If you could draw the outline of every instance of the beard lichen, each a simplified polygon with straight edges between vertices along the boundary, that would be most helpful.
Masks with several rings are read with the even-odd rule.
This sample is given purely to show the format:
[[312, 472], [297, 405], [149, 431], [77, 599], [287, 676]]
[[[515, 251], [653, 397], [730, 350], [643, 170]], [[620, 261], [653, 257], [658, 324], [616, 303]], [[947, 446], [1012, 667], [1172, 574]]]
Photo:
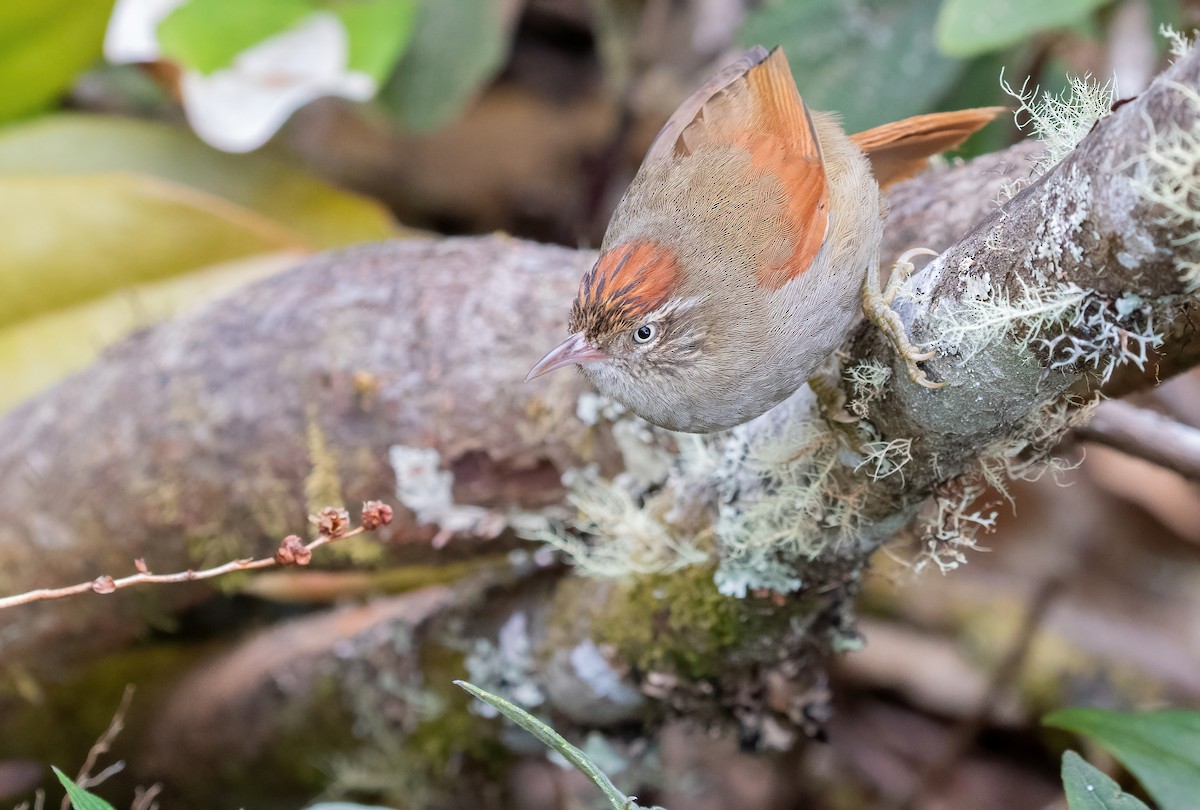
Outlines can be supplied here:
[[1005, 80], [1002, 71], [1000, 81], [1003, 91], [1019, 103], [1014, 115], [1019, 129], [1029, 132], [1045, 146], [1045, 151], [1034, 159], [1030, 178], [1008, 182], [1000, 191], [1001, 202], [1014, 196], [1024, 185], [1042, 175], [1069, 154], [1100, 119], [1110, 114], [1115, 97], [1116, 89], [1114, 80], [1101, 84], [1090, 77], [1068, 77], [1068, 87], [1059, 95], [1040, 93], [1038, 86], [1028, 90], [1028, 78], [1017, 91]]
[[[658, 480], [647, 483], [642, 475], [624, 475], [608, 481], [591, 470], [574, 470], [564, 477], [574, 515], [566, 521], [526, 523], [521, 535], [548, 544], [566, 554], [585, 576], [627, 580], [668, 575], [690, 576], [689, 571], [705, 570], [719, 595], [743, 598], [756, 592], [791, 593], [805, 584], [796, 574], [797, 563], [819, 557], [829, 546], [856, 540], [861, 534], [862, 513], [872, 481], [895, 474], [911, 456], [909, 440], [881, 441], [866, 421], [853, 426], [863, 440], [851, 442], [844, 433], [852, 428], [832, 429], [810, 397], [773, 431], [749, 424], [715, 438], [670, 434], [638, 423], [651, 436], [636, 456], [644, 461], [645, 452], [657, 454], [658, 462], [640, 466], [670, 472]], [[861, 379], [860, 396], [870, 400], [880, 395], [890, 371], [864, 364], [856, 376]], [[637, 418], [618, 412], [615, 423]]]
[[658, 492], [640, 498], [616, 481], [604, 480], [586, 472], [580, 472], [566, 480], [569, 488], [568, 504], [576, 510], [576, 516], [559, 527], [546, 527], [526, 534], [527, 538], [545, 542], [565, 553], [585, 575], [610, 578], [669, 573], [709, 561], [711, 554], [703, 539], [677, 530], [664, 514], [672, 504], [664, 493]]
[[1042, 405], [1030, 413], [1008, 433], [985, 448], [967, 471], [937, 486], [914, 526], [921, 549], [911, 566], [918, 572], [931, 565], [946, 573], [968, 562], [966, 552], [983, 550], [979, 544], [979, 537], [994, 531], [1000, 513], [996, 508], [1003, 497], [1015, 511], [1015, 502], [1009, 490], [1009, 482], [1016, 480], [1036, 481], [1048, 473], [1058, 482], [1060, 475], [1074, 468], [1079, 463], [1054, 454], [1062, 438], [1070, 430], [1087, 422], [1099, 400], [1099, 395], [1086, 401], [1071, 395], [1065, 395]]
[[868, 418], [870, 411], [870, 404], [880, 398], [887, 383], [891, 378], [892, 370], [878, 359], [872, 358], [845, 367], [843, 378], [851, 387], [852, 397], [846, 406], [852, 414], [860, 419]]
[[1144, 368], [1149, 359], [1149, 350], [1162, 344], [1164, 336], [1155, 329], [1153, 307], [1130, 292], [1111, 302], [1096, 291], [1085, 289], [1072, 282], [1043, 287], [1020, 280], [1017, 295], [991, 288], [986, 282], [956, 302], [942, 302], [933, 313], [931, 331], [942, 354], [956, 354], [968, 361], [1001, 340], [1014, 339], [1018, 348], [1031, 354], [1036, 347], [1045, 353], [1049, 370], [1083, 369], [1095, 375], [1103, 383], [1108, 381], [1115, 369], [1126, 362]]
[[843, 469], [857, 465], [861, 458], [844, 447], [841, 437], [819, 416], [814, 402], [805, 413], [797, 408], [789, 422], [772, 431], [734, 429], [728, 440], [720, 471], [721, 497], [716, 531], [721, 557], [715, 580], [721, 593], [741, 597], [760, 588], [786, 594], [800, 589], [805, 583], [795, 575], [797, 561], [815, 559], [833, 544], [856, 537], [867, 485], [865, 477], [850, 491], [845, 491]]
[[550, 545], [567, 555], [584, 575], [614, 579], [676, 572], [712, 560], [711, 538], [694, 530], [695, 517], [679, 514], [675, 494], [664, 487], [668, 479], [681, 482], [700, 479], [707, 474], [708, 450], [700, 438], [678, 436], [650, 425], [609, 400], [587, 392], [580, 400], [579, 419], [590, 426], [606, 422], [623, 460], [623, 472], [608, 480], [591, 467], [569, 470], [562, 476], [573, 516], [565, 520], [526, 520], [519, 530], [520, 536]]
[[1189, 126], [1184, 127], [1172, 122], [1160, 133], [1149, 118], [1145, 119], [1148, 135], [1147, 145], [1139, 160], [1144, 170], [1134, 181], [1134, 188], [1143, 199], [1157, 206], [1161, 212], [1156, 224], [1184, 233], [1169, 244], [1179, 279], [1188, 294], [1200, 291], [1200, 260], [1197, 256], [1197, 248], [1200, 244], [1200, 94], [1195, 89], [1173, 81], [1167, 81], [1166, 85], [1183, 97], [1183, 101], [1192, 107], [1197, 115], [1193, 115]]

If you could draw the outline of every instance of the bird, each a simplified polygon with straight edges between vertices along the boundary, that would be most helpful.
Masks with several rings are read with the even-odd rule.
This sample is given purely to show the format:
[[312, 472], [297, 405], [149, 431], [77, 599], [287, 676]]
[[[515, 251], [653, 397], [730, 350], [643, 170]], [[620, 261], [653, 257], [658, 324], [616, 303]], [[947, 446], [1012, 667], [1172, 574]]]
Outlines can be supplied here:
[[655, 138], [608, 225], [596, 263], [583, 275], [568, 320], [569, 336], [533, 366], [526, 380], [575, 364], [599, 391], [660, 428], [687, 433], [714, 433], [749, 422], [796, 392], [849, 334], [864, 311], [890, 338], [912, 379], [925, 387], [938, 387], [917, 364], [934, 356], [913, 346], [891, 304], [896, 285], [880, 293], [878, 267], [885, 211], [879, 188], [923, 170], [929, 156], [958, 145], [1004, 108], [987, 108], [921, 115], [848, 136], [834, 114], [809, 110], [800, 95], [783, 51], [756, 46], [719, 72], [680, 105]]

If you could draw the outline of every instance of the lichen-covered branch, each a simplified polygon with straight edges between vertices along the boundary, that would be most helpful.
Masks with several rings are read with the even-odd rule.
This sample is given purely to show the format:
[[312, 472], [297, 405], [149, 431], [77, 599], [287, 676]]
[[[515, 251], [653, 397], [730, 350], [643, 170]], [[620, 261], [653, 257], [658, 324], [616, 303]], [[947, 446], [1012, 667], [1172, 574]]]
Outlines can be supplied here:
[[[1042, 121], [1104, 113], [1085, 136], [1069, 153], [1057, 140], [1051, 155], [1004, 182], [1001, 204], [975, 211], [974, 225], [911, 282], [899, 310], [917, 341], [939, 351], [926, 369], [946, 386], [933, 392], [910, 382], [885, 338], [864, 325], [819, 380], [761, 418], [714, 440], [683, 447], [663, 487], [636, 492], [623, 482], [590, 482], [574, 491], [584, 514], [555, 541], [595, 576], [612, 575], [614, 548], [630, 560], [629, 577], [592, 611], [592, 633], [607, 638], [645, 690], [694, 715], [712, 713], [715, 704], [739, 720], [744, 732], [767, 744], [790, 738], [778, 728], [811, 728], [823, 713], [821, 657], [859, 642], [853, 630], [853, 598], [872, 551], [901, 533], [919, 542], [914, 564], [954, 568], [994, 522], [1008, 480], [1056, 469], [1052, 451], [1065, 431], [1085, 420], [1096, 390], [1128, 366], [1141, 376], [1123, 376], [1125, 390], [1152, 384], [1169, 362], [1175, 371], [1193, 365], [1187, 332], [1200, 258], [1200, 53], [1192, 52], [1159, 78], [1145, 94], [1108, 112], [1104, 91], [1088, 90], [1082, 103], [1058, 101]], [[695, 591], [656, 599], [681, 565], [704, 572], [731, 599], [697, 610]], [[888, 243], [893, 251], [920, 243], [922, 231], [901, 215], [907, 244]], [[635, 496], [641, 523], [617, 492]], [[643, 576], [650, 560], [660, 565], [656, 576]], [[581, 529], [595, 537], [585, 546], [577, 538]]]

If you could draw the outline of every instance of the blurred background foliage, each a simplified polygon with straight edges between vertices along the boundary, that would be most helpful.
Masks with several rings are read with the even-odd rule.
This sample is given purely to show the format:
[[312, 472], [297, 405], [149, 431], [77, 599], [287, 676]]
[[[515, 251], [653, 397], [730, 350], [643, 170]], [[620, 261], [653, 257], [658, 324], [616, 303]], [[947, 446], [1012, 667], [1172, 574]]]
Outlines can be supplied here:
[[[9, 0], [0, 6], [0, 370], [8, 380], [0, 405], [7, 408], [89, 361], [105, 345], [134, 329], [287, 265], [306, 252], [399, 234], [399, 223], [453, 234], [495, 230], [566, 244], [595, 245], [644, 148], [678, 101], [734, 48], [755, 43], [784, 46], [805, 99], [815, 108], [838, 110], [851, 131], [932, 110], [1004, 103], [999, 76], [1057, 89], [1067, 72], [1112, 74], [1135, 93], [1157, 67], [1154, 54], [1114, 65], [1105, 46], [1120, 30], [1137, 29], [1129, 40], [1161, 53], [1160, 25], [1187, 26], [1197, 13], [1185, 0], [696, 0], [121, 0]], [[976, 137], [963, 154], [994, 150], [1015, 139], [1015, 127], [1001, 124]]]

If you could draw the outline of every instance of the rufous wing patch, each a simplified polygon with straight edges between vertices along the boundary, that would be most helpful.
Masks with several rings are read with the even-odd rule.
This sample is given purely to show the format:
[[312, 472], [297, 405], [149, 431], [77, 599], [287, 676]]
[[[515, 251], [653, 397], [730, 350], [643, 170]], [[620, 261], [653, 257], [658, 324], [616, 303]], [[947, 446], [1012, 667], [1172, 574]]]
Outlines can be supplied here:
[[948, 112], [934, 113], [916, 116], [880, 126], [850, 136], [851, 140], [868, 156], [877, 182], [883, 187], [915, 175], [925, 168], [929, 157], [956, 147], [1007, 109], [1003, 107], [987, 107]]
[[809, 269], [825, 237], [828, 215], [828, 188], [821, 148], [812, 118], [796, 87], [785, 54], [778, 48], [769, 52], [758, 46], [718, 73], [680, 106], [651, 146], [645, 162], [686, 159], [702, 144], [743, 147], [750, 155], [756, 171], [778, 182], [783, 192], [784, 205], [780, 215], [785, 221], [784, 233], [793, 246], [785, 258], [760, 267], [756, 273], [759, 283], [772, 290], [780, 287]]
[[828, 186], [821, 149], [812, 118], [796, 87], [787, 60], [781, 49], [775, 48], [764, 62], [748, 71], [747, 82], [753, 109], [753, 126], [747, 134], [747, 145], [757, 168], [777, 178], [784, 189], [786, 204], [783, 214], [794, 248], [786, 261], [758, 268], [757, 276], [760, 284], [768, 289], [778, 289], [805, 272], [812, 264], [824, 240], [828, 217]]

